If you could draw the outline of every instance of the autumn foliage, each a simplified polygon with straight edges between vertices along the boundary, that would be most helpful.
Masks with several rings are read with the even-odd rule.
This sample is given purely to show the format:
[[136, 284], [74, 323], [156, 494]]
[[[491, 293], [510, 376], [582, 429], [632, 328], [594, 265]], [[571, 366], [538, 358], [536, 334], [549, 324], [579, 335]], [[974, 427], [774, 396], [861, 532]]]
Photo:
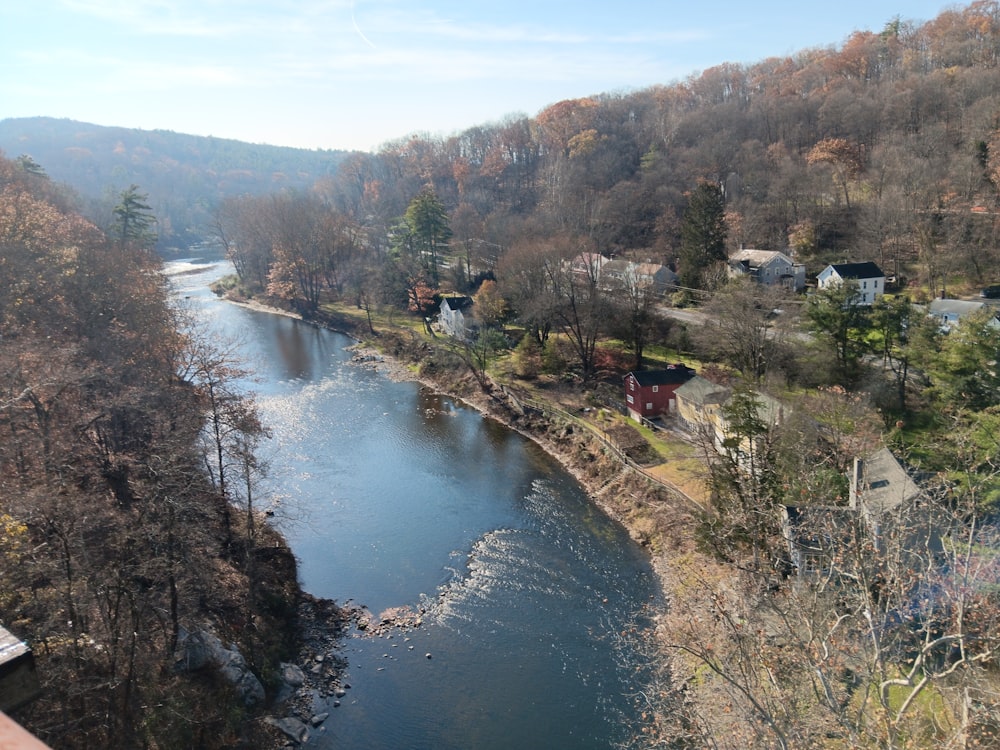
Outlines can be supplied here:
[[[179, 332], [158, 261], [144, 248], [112, 239], [68, 208], [68, 200], [44, 177], [0, 159], [0, 431], [0, 623], [33, 646], [43, 695], [17, 716], [40, 738], [57, 748], [224, 747], [238, 742], [244, 708], [210, 670], [188, 675], [174, 669], [174, 648], [182, 631], [212, 624], [222, 637], [239, 642], [259, 667], [278, 653], [272, 614], [258, 613], [256, 634], [246, 632], [248, 584], [244, 538], [224, 524], [230, 499], [205, 475], [202, 434], [205, 400], [204, 378], [181, 377], [191, 358], [190, 341]], [[272, 588], [271, 603], [290, 602], [295, 593], [294, 563], [289, 558], [281, 575], [289, 586]]]

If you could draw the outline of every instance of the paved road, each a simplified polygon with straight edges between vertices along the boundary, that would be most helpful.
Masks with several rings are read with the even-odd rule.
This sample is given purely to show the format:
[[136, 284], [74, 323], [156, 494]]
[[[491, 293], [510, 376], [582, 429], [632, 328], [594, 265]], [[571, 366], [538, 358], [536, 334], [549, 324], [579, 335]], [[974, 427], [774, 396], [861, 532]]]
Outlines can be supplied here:
[[657, 310], [661, 315], [686, 323], [696, 325], [703, 325], [711, 320], [710, 316], [700, 311], [663, 306], [659, 306]]

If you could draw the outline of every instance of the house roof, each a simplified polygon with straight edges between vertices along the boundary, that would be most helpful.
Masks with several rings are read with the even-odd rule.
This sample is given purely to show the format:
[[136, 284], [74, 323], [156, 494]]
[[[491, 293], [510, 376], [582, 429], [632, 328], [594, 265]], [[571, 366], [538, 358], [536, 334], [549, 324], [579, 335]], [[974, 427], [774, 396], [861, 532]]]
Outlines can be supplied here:
[[784, 511], [786, 526], [785, 530], [786, 538], [803, 552], [821, 553], [828, 550], [834, 537], [838, 536], [848, 539], [852, 525], [857, 521], [857, 511], [841, 506], [809, 505], [800, 506], [784, 505]]
[[653, 278], [659, 275], [663, 278], [671, 279], [676, 278], [676, 274], [665, 265], [649, 262], [639, 263], [625, 259], [616, 259], [605, 262], [601, 268], [602, 273], [621, 276], [632, 273], [641, 278]]
[[[784, 421], [785, 412], [790, 410], [783, 402], [765, 393], [754, 391], [752, 394], [757, 404], [757, 415], [766, 425], [773, 426], [777, 425]], [[731, 399], [726, 399], [727, 403]]]
[[873, 262], [865, 262], [832, 264], [828, 267], [831, 268], [843, 279], [865, 279], [880, 278], [885, 276], [882, 270]]
[[751, 268], [761, 267], [776, 259], [782, 259], [790, 264], [794, 262], [786, 255], [778, 251], [774, 251], [754, 249], [741, 249], [730, 257], [731, 262], [743, 264]]
[[717, 384], [700, 376], [696, 375], [674, 391], [676, 396], [687, 400], [693, 403], [703, 404], [711, 402], [720, 403], [728, 397], [732, 390], [727, 387]]
[[887, 448], [882, 448], [878, 452], [863, 460], [859, 485], [857, 489], [860, 501], [873, 512], [880, 513], [890, 510], [919, 495], [921, 490], [903, 466]]
[[636, 266], [640, 274], [651, 277], [655, 276], [659, 274], [675, 279], [677, 278], [677, 274], [665, 265], [651, 262], [645, 262], [641, 263], [637, 263]]
[[988, 306], [983, 302], [951, 299], [942, 299], [936, 298], [930, 303], [929, 310], [930, 314], [940, 316], [947, 316], [962, 317], [984, 309]]
[[624, 273], [633, 265], [632, 261], [621, 258], [617, 258], [612, 260], [608, 260], [601, 265], [602, 270], [606, 272], [613, 272]]
[[657, 385], [663, 385], [685, 383], [695, 376], [695, 370], [682, 364], [671, 365], [664, 369], [654, 370], [643, 370], [630, 372], [625, 377], [634, 377], [641, 387], [645, 387]]
[[448, 303], [448, 307], [452, 310], [465, 310], [473, 305], [473, 299], [467, 296], [454, 296], [450, 297], [443, 297], [440, 304]]
[[572, 258], [570, 262], [571, 266], [576, 269], [583, 269], [599, 271], [611, 260], [600, 253], [584, 252]]

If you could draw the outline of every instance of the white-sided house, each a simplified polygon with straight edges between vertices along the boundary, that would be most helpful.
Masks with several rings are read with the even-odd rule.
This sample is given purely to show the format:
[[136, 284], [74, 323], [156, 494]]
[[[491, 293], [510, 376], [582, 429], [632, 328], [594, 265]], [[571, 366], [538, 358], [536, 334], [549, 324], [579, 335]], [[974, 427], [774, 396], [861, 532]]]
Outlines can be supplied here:
[[[983, 302], [972, 300], [971, 301], [950, 299], [938, 299], [932, 301], [928, 308], [928, 314], [937, 319], [943, 332], [948, 332], [964, 318], [979, 313], [989, 310], [990, 306]], [[988, 325], [995, 327], [1000, 326], [1000, 322], [994, 316]]]
[[467, 316], [471, 314], [471, 308], [474, 300], [467, 296], [442, 297], [440, 304], [439, 323], [444, 333], [457, 338], [465, 338], [469, 333], [472, 327], [471, 320], [467, 320]]
[[794, 262], [791, 257], [782, 252], [754, 249], [741, 249], [729, 258], [727, 273], [730, 278], [745, 277], [765, 286], [783, 285], [800, 293], [805, 287], [805, 266]]
[[873, 262], [830, 264], [817, 276], [818, 288], [822, 290], [841, 284], [848, 280], [855, 281], [858, 287], [858, 296], [856, 304], [864, 306], [869, 306], [884, 293], [886, 279], [882, 270]]
[[693, 432], [711, 434], [717, 441], [717, 430], [722, 405], [731, 397], [732, 389], [726, 386], [717, 384], [701, 376], [696, 375], [675, 390], [674, 395], [676, 412], [685, 426]]
[[599, 280], [601, 276], [603, 267], [611, 260], [599, 253], [584, 252], [576, 256], [569, 261], [570, 269], [576, 274], [588, 277], [595, 281]]
[[609, 289], [622, 288], [634, 288], [646, 291], [658, 295], [662, 295], [676, 288], [678, 281], [678, 275], [666, 266], [650, 262], [640, 263], [624, 259], [615, 259], [604, 263], [600, 271], [600, 279], [602, 287]]

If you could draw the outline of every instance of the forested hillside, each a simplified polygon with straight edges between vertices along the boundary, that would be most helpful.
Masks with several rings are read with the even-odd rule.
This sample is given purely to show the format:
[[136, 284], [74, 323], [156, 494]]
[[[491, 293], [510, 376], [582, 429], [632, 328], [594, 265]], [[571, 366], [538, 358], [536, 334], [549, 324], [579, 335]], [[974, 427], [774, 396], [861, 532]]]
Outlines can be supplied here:
[[[1000, 206], [1000, 2], [986, 0], [953, 9], [920, 26], [895, 18], [879, 31], [855, 33], [841, 45], [748, 64], [723, 64], [671, 86], [555, 103], [532, 118], [515, 117], [446, 137], [402, 139], [373, 154], [354, 154], [311, 192], [230, 199], [220, 206], [214, 228], [236, 266], [235, 293], [262, 294], [309, 314], [365, 320], [375, 340], [403, 309], [418, 320], [386, 348], [410, 352], [426, 374], [472, 372], [477, 386], [497, 399], [520, 390], [569, 406], [603, 432], [613, 421], [603, 411], [622, 399], [622, 375], [649, 359], [696, 364], [702, 381], [690, 398], [702, 420], [665, 411], [656, 417], [701, 445], [706, 464], [702, 503], [683, 523], [648, 532], [661, 505], [641, 491], [623, 497], [647, 538], [659, 536], [671, 605], [662, 627], [662, 683], [642, 694], [650, 721], [639, 747], [995, 747], [1000, 714], [997, 688], [1000, 474], [997, 470], [1000, 400], [996, 364], [1000, 341], [996, 309], [978, 299], [979, 287], [1000, 279], [997, 217]], [[858, 284], [849, 280], [808, 295], [728, 277], [726, 258], [741, 246], [786, 251], [813, 277], [832, 261], [877, 263], [892, 292], [859, 304]], [[432, 321], [442, 297], [456, 291], [478, 330], [434, 346]], [[929, 301], [948, 296], [977, 296], [975, 312], [950, 326], [928, 316]], [[671, 265], [681, 281], [659, 289], [610, 257]], [[863, 475], [878, 460], [893, 468], [892, 480]], [[888, 486], [893, 502], [865, 504]], [[697, 317], [669, 308], [700, 306]]]
[[[551, 330], [564, 332], [584, 380], [594, 374], [601, 337], [621, 338], [642, 363], [642, 349], [654, 334], [648, 307], [622, 277], [614, 293], [578, 283], [585, 274], [595, 283], [601, 264], [611, 256], [672, 266], [686, 290], [671, 302], [684, 305], [723, 285], [726, 257], [741, 246], [786, 251], [813, 276], [831, 262], [872, 261], [916, 304], [946, 294], [972, 294], [997, 277], [1000, 163], [1000, 3], [982, 0], [918, 26], [896, 18], [878, 32], [858, 31], [841, 45], [745, 65], [725, 63], [675, 85], [556, 103], [532, 118], [516, 117], [446, 137], [414, 137], [389, 144], [377, 153], [349, 155], [332, 178], [317, 182], [311, 191], [226, 199], [216, 210], [212, 233], [226, 246], [244, 286], [311, 311], [325, 300], [350, 299], [359, 305], [403, 308], [427, 318], [435, 309], [435, 293], [475, 293], [484, 278], [493, 278], [506, 309], [540, 347]], [[860, 372], [848, 373], [864, 346], [828, 364], [806, 364], [774, 353], [767, 365], [792, 380], [825, 374], [855, 386]], [[585, 259], [586, 268], [564, 264], [569, 258]]]
[[83, 198], [85, 212], [103, 226], [108, 218], [116, 195], [134, 183], [147, 193], [159, 224], [159, 249], [184, 248], [202, 238], [210, 224], [212, 207], [224, 197], [247, 194], [254, 195], [284, 189], [304, 189], [333, 172], [347, 153], [340, 151], [317, 151], [247, 143], [221, 138], [192, 136], [163, 130], [149, 131], [116, 127], [105, 127], [64, 119], [37, 117], [0, 120], [0, 151], [10, 158], [27, 155], [55, 180], [71, 185]]
[[232, 388], [238, 369], [181, 321], [168, 305], [166, 284], [157, 259], [142, 242], [148, 220], [143, 203], [128, 192], [117, 207], [118, 232], [108, 236], [66, 206], [62, 190], [15, 162], [0, 159], [0, 431], [0, 623], [33, 647], [43, 693], [17, 716], [37, 736], [58, 748], [228, 747], [240, 741], [249, 707], [265, 698], [261, 685], [248, 678], [239, 690], [221, 677], [203, 650], [199, 658], [190, 649], [192, 635], [203, 643], [207, 633], [238, 643], [251, 668], [266, 679], [289, 648], [297, 591], [294, 559], [276, 537], [258, 522], [251, 496], [258, 469], [251, 450], [264, 432], [252, 403]]
[[329, 204], [366, 232], [370, 245], [385, 243], [392, 223], [423, 188], [431, 189], [449, 213], [455, 241], [491, 257], [518, 244], [561, 241], [608, 254], [628, 251], [663, 262], [677, 259], [681, 224], [689, 194], [701, 180], [719, 185], [724, 193], [728, 247], [792, 248], [814, 273], [830, 260], [872, 259], [891, 273], [918, 274], [934, 293], [950, 275], [964, 275], [976, 283], [994, 278], [997, 259], [996, 222], [1000, 160], [1000, 7], [991, 0], [981, 0], [920, 25], [890, 18], [883, 29], [857, 32], [839, 44], [746, 64], [724, 63], [676, 84], [556, 103], [535, 115], [474, 126], [455, 136], [403, 138], [374, 154], [352, 154], [320, 191]]
[[872, 259], [890, 271], [918, 271], [939, 288], [949, 274], [964, 274], [978, 282], [992, 279], [995, 261], [994, 220], [997, 199], [1000, 13], [993, 0], [980, 0], [918, 25], [897, 17], [876, 31], [859, 31], [840, 43], [749, 63], [724, 63], [675, 84], [556, 103], [532, 117], [514, 116], [449, 135], [402, 138], [374, 154], [307, 151], [241, 144], [220, 139], [90, 126], [45, 118], [0, 121], [0, 146], [10, 158], [28, 153], [45, 171], [91, 198], [135, 184], [148, 193], [165, 237], [186, 241], [210, 230], [212, 209], [221, 197], [308, 188], [365, 232], [369, 245], [385, 244], [391, 224], [422, 189], [431, 188], [449, 213], [455, 240], [490, 256], [517, 243], [557, 237], [607, 253], [630, 251], [663, 261], [675, 260], [680, 242], [679, 225], [691, 190], [704, 179], [720, 186], [725, 196], [728, 247], [793, 248], [814, 272], [829, 260]]

